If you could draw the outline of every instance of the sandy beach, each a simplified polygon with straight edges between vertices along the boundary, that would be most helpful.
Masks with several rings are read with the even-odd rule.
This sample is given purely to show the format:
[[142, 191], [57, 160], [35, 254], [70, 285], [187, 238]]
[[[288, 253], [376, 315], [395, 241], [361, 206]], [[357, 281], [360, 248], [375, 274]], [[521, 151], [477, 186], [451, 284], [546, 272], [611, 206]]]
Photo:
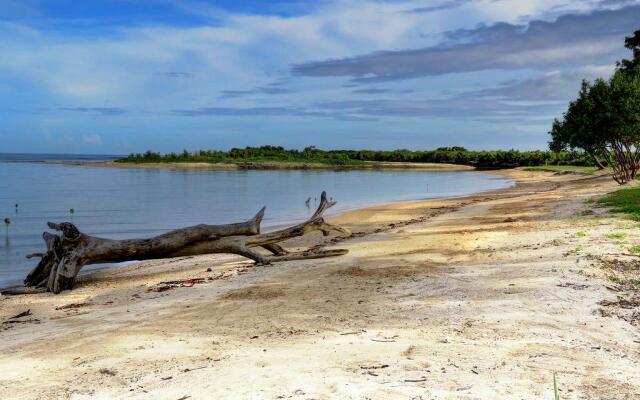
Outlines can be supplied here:
[[[347, 248], [348, 255], [336, 258], [281, 263], [268, 267], [256, 267], [236, 256], [205, 256], [145, 262], [85, 275], [73, 291], [0, 298], [0, 399], [553, 399], [553, 375], [556, 371], [561, 399], [640, 399], [640, 340], [638, 307], [620, 308], [613, 303], [622, 296], [632, 296], [609, 278], [602, 260], [634, 261], [623, 249], [639, 239], [637, 223], [612, 214], [588, 201], [619, 187], [608, 176], [512, 171], [499, 171], [519, 182], [514, 188], [457, 199], [400, 203], [351, 211], [331, 219], [356, 233], [346, 240], [312, 234], [287, 245], [302, 248], [324, 243], [330, 248]], [[30, 315], [15, 319], [10, 318], [29, 309]], [[612, 232], [625, 232], [613, 239]]]

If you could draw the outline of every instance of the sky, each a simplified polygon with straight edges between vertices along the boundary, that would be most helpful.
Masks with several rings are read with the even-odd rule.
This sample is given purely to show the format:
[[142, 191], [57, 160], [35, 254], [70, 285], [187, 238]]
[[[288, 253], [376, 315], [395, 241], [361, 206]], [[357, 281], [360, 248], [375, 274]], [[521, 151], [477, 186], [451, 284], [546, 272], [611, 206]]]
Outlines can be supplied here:
[[552, 119], [561, 115], [584, 79], [606, 78], [612, 73], [616, 61], [629, 55], [623, 39], [640, 28], [640, 0], [209, 0], [0, 0], [0, 152], [125, 154], [150, 150], [163, 152], [268, 145], [298, 148], [313, 145], [326, 149], [427, 149], [456, 145], [474, 149], [546, 149]]

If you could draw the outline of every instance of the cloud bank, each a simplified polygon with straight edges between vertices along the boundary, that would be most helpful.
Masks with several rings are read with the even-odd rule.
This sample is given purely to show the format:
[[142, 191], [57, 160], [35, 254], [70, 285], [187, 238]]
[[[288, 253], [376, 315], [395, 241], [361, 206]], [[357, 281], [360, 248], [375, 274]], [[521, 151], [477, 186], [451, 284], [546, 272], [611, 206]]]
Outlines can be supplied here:
[[586, 14], [565, 15], [552, 22], [534, 20], [525, 25], [503, 23], [445, 32], [448, 43], [419, 49], [377, 52], [354, 57], [297, 64], [292, 67], [292, 72], [297, 75], [318, 77], [345, 76], [366, 80], [396, 80], [476, 71], [571, 66], [593, 63], [612, 62], [623, 53], [620, 44], [625, 36], [639, 27], [640, 15], [640, 6], [632, 6], [616, 10], [599, 10]]

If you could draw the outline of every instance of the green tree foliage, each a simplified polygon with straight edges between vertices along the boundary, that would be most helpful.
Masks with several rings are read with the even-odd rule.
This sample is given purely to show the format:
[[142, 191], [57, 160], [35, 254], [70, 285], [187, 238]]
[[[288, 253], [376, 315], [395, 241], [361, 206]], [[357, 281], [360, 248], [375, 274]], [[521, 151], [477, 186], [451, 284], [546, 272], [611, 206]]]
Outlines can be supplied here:
[[262, 146], [259, 147], [234, 148], [228, 151], [204, 150], [192, 152], [162, 154], [149, 151], [143, 154], [131, 154], [118, 162], [143, 163], [174, 162], [198, 162], [213, 163], [230, 162], [235, 163], [269, 161], [286, 162], [321, 163], [336, 165], [350, 165], [373, 161], [382, 162], [402, 162], [445, 163], [469, 165], [482, 169], [512, 168], [522, 166], [559, 165], [593, 166], [593, 159], [587, 153], [576, 151], [519, 151], [515, 150], [479, 151], [471, 151], [461, 147], [446, 147], [423, 151], [414, 151], [403, 149], [387, 151], [357, 150], [321, 150], [312, 145], [301, 150], [285, 149], [279, 146]]
[[637, 72], [640, 68], [640, 30], [636, 30], [632, 36], [625, 38], [625, 47], [632, 51], [633, 57], [631, 60], [623, 59], [618, 63], [618, 67], [622, 72], [626, 73], [630, 73]]
[[634, 36], [627, 38], [626, 44], [634, 53], [634, 60], [622, 60], [613, 76], [608, 80], [599, 79], [592, 83], [583, 80], [581, 89], [576, 100], [572, 101], [561, 120], [555, 120], [552, 126], [550, 148], [553, 151], [571, 150], [580, 149], [590, 156], [595, 164], [602, 168], [605, 164], [613, 168], [613, 178], [621, 185], [634, 179], [640, 169], [640, 65], [640, 31], [636, 31]]
[[[593, 114], [594, 106], [593, 99], [589, 95], [592, 85], [584, 79], [577, 100], [572, 101], [564, 115], [562, 120], [555, 119], [552, 125], [551, 135], [552, 139], [549, 145], [552, 151], [559, 152], [567, 150], [567, 148], [574, 149], [580, 149], [590, 156], [596, 166], [601, 169], [605, 167], [601, 159], [602, 152], [601, 139], [598, 134], [599, 132], [594, 129], [594, 118]], [[597, 80], [596, 84], [603, 83]]]

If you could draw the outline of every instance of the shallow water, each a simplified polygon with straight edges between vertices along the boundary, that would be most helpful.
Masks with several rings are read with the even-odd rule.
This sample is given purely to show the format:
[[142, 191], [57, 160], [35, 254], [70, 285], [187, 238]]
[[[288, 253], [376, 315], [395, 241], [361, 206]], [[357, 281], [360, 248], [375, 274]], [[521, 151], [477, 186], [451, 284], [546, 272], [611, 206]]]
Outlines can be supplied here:
[[[0, 219], [11, 218], [10, 229], [0, 233], [0, 287], [20, 282], [35, 263], [24, 258], [26, 254], [42, 251], [44, 246], [41, 236], [47, 221], [71, 221], [84, 233], [109, 238], [131, 238], [151, 236], [173, 229], [200, 223], [229, 223], [251, 218], [263, 205], [267, 206], [267, 213], [263, 223], [265, 227], [302, 220], [313, 212], [322, 189], [339, 202], [329, 214], [364, 206], [389, 202], [460, 196], [512, 186], [514, 182], [499, 176], [476, 172], [376, 171], [235, 171], [107, 168], [29, 162], [53, 157], [0, 155]], [[109, 157], [69, 156], [76, 160], [103, 160]], [[311, 196], [309, 207], [304, 202]]]

